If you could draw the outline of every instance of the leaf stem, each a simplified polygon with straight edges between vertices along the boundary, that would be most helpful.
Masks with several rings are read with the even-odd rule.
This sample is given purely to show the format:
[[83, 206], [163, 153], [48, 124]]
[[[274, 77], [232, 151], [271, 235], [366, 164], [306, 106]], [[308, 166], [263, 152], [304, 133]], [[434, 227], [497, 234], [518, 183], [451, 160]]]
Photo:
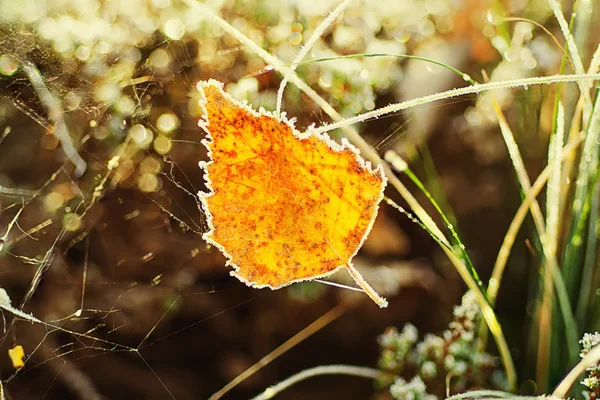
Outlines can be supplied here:
[[355, 281], [363, 290], [378, 306], [382, 308], [387, 308], [388, 304], [387, 300], [379, 295], [368, 283], [362, 276], [356, 268], [351, 263], [347, 263], [346, 266], [351, 276]]
[[323, 328], [344, 314], [347, 308], [343, 303], [336, 306], [281, 345], [265, 356], [242, 373], [237, 376], [225, 386], [211, 396], [208, 400], [218, 400], [240, 383], [298, 344]]

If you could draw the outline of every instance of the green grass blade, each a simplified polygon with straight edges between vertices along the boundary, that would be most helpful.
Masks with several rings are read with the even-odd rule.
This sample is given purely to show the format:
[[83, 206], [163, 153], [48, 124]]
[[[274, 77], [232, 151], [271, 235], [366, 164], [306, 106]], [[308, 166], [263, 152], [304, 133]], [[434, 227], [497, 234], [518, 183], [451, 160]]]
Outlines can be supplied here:
[[384, 201], [389, 205], [406, 216], [409, 220], [416, 224], [425, 231], [444, 248], [450, 251], [454, 250], [451, 246], [446, 243], [442, 241], [423, 223], [416, 217], [401, 206], [389, 198], [384, 196]]
[[341, 59], [371, 58], [382, 57], [406, 59], [411, 59], [418, 60], [434, 64], [447, 69], [455, 73], [467, 82], [473, 85], [477, 84], [477, 81], [473, 80], [468, 74], [447, 64], [423, 57], [412, 55], [395, 54], [385, 53], [360, 53], [358, 54], [344, 55], [307, 60], [296, 64], [288, 64], [291, 65], [300, 65], [332, 61], [337, 61]]
[[557, 96], [556, 108], [553, 133], [550, 140], [548, 160], [548, 164], [551, 169], [546, 198], [547, 222], [547, 232], [549, 244], [553, 253], [556, 253], [556, 249], [558, 244], [559, 222], [559, 214], [561, 207], [561, 200], [560, 195], [562, 168], [562, 151], [565, 133], [564, 108]]
[[[493, 306], [502, 280], [503, 274], [510, 254], [518, 233], [524, 221], [533, 199], [537, 197], [542, 190], [549, 178], [550, 168], [547, 166], [540, 174], [532, 186], [532, 190], [527, 193], [525, 198], [516, 213], [506, 233], [495, 263], [490, 280], [488, 288], [488, 296]], [[562, 156], [563, 161], [569, 157], [571, 153], [575, 151], [583, 139], [582, 135], [572, 137], [563, 149]]]
[[[420, 220], [420, 224], [424, 225], [429, 233], [440, 246], [456, 269], [468, 288], [474, 292], [482, 312], [483, 317], [496, 342], [507, 377], [508, 386], [510, 390], [515, 390], [517, 383], [517, 377], [515, 368], [510, 351], [503, 332], [495, 313], [486, 296], [486, 292], [482, 290], [481, 283], [475, 280], [466, 264], [464, 259], [458, 256], [436, 224], [426, 211], [419, 204], [419, 208], [414, 212]], [[407, 167], [406, 163], [400, 156], [390, 150], [386, 155], [386, 161], [392, 165], [397, 171], [404, 171]], [[412, 197], [412, 201], [417, 201]], [[395, 204], [388, 203], [393, 206]]]
[[[536, 382], [540, 388], [547, 389], [552, 364], [556, 365], [561, 356], [561, 352], [551, 352], [552, 344], [558, 341], [557, 336], [551, 333], [559, 333], [564, 330], [565, 324], [556, 321], [561, 317], [554, 306], [552, 286], [552, 276], [550, 266], [544, 265], [543, 273], [538, 290], [538, 296], [541, 300], [538, 312], [538, 323], [537, 332], [532, 334], [538, 338], [538, 346], [536, 370]], [[546, 195], [546, 219], [547, 229], [546, 233], [548, 248], [552, 255], [556, 255], [558, 242], [559, 220], [561, 197], [562, 148], [564, 140], [564, 109], [558, 95], [555, 98], [555, 108], [552, 133], [550, 139], [548, 154], [548, 166], [550, 173]]]
[[587, 230], [586, 244], [586, 248], [580, 287], [576, 310], [576, 317], [579, 325], [583, 331], [587, 331], [588, 327], [587, 325], [590, 301], [594, 285], [594, 269], [596, 265], [596, 256], [598, 247], [597, 224], [599, 220], [600, 190], [600, 186], [598, 183], [598, 174], [596, 171], [594, 182], [588, 198], [587, 207], [589, 214], [589, 222]]
[[589, 48], [588, 43], [589, 36], [591, 31], [590, 26], [594, 9], [594, 0], [577, 0], [573, 8], [575, 10], [574, 15], [575, 22], [573, 32], [575, 44], [581, 51], [582, 58], [585, 60]]
[[416, 175], [408, 168], [406, 168], [405, 173], [418, 188], [422, 191], [441, 217], [444, 223], [449, 230], [454, 240], [454, 244], [457, 248], [458, 253], [464, 261], [471, 275], [485, 295], [486, 291], [480, 278], [466, 250], [466, 248], [460, 239], [458, 234], [454, 226], [449, 220], [438, 204]]
[[587, 221], [584, 215], [586, 203], [589, 199], [588, 195], [592, 181], [592, 175], [598, 168], [599, 158], [597, 141], [600, 141], [600, 106], [597, 94], [596, 96], [590, 122], [588, 129], [587, 129], [576, 179], [575, 190], [571, 211], [572, 215], [572, 222], [570, 231], [566, 239], [566, 245], [562, 263], [563, 264], [565, 281], [568, 292], [571, 296], [574, 296], [579, 282], [581, 271], [580, 267], [582, 262], [583, 254], [583, 250], [585, 242], [584, 233]]
[[400, 156], [392, 151], [387, 151], [384, 158], [401, 172], [405, 173], [417, 187], [426, 197], [433, 206], [442, 219], [444, 223], [449, 230], [454, 240], [453, 245], [457, 247], [458, 254], [467, 267], [471, 276], [477, 284], [487, 301], [486, 290], [467, 252], [466, 249], [453, 225], [447, 217], [439, 205], [417, 176], [413, 173], [405, 162], [401, 160]]
[[433, 158], [429, 150], [429, 147], [425, 141], [421, 147], [421, 152], [420, 152], [427, 178], [427, 183], [426, 187], [429, 187], [429, 190], [434, 198], [436, 198], [441, 209], [445, 211], [447, 218], [458, 232], [457, 221], [451, 206], [441, 185], [440, 177], [437, 169], [434, 163]]
[[[548, 278], [552, 280], [556, 289], [557, 301], [565, 323], [565, 331], [567, 338], [567, 348], [570, 358], [578, 357], [579, 352], [578, 343], [578, 331], [568, 295], [566, 289], [558, 264], [555, 253], [548, 244], [546, 229], [543, 216], [538, 202], [534, 199], [531, 204], [531, 211], [537, 231], [539, 235], [545, 260], [545, 268], [549, 268], [548, 274]], [[521, 155], [509, 125], [497, 104], [494, 104], [499, 121], [501, 131], [523, 192], [528, 193], [531, 189], [531, 184], [525, 169]], [[547, 289], [543, 291], [544, 295], [551, 296]], [[551, 332], [545, 332], [547, 335]]]

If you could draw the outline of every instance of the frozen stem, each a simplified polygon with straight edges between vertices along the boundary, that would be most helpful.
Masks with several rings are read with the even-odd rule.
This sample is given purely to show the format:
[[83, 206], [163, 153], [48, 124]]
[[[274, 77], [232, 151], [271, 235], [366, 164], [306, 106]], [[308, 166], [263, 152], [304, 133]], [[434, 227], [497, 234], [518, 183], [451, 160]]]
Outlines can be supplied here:
[[362, 276], [359, 272], [351, 263], [347, 263], [347, 267], [350, 274], [355, 281], [363, 290], [378, 306], [382, 308], [387, 308], [388, 304], [387, 300], [379, 295], [368, 283]]

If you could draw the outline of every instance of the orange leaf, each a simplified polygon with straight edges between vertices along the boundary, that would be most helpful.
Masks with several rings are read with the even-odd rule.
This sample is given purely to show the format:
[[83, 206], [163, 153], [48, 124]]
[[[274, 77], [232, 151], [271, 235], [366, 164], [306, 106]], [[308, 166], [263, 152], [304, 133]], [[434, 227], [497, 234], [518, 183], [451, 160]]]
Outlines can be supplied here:
[[209, 193], [199, 192], [210, 230], [202, 237], [222, 251], [233, 268], [232, 274], [250, 286], [277, 289], [295, 282], [314, 279], [331, 274], [341, 267], [346, 267], [359, 285], [382, 307], [388, 304], [364, 280], [352, 265], [351, 260], [360, 248], [374, 221], [386, 182], [381, 168], [372, 169], [359, 155], [357, 150], [343, 138], [341, 146], [325, 135], [296, 132], [292, 121], [288, 121], [283, 115], [278, 117], [263, 110], [257, 112], [224, 93], [220, 82], [212, 80], [199, 83], [198, 87], [203, 96], [204, 117], [198, 124], [208, 132], [204, 142], [212, 161], [199, 163], [206, 173]]

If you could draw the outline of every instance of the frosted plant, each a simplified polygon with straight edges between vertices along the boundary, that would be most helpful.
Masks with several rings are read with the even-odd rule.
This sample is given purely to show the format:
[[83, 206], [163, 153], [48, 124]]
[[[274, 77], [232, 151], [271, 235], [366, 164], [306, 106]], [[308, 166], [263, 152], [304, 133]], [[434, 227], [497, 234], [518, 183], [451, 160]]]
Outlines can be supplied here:
[[[588, 375], [581, 383], [589, 389], [589, 398], [594, 400], [600, 398], [600, 365], [597, 365], [587, 368]], [[593, 347], [600, 345], [600, 333], [596, 332], [592, 334], [588, 333], [585, 334], [580, 342], [582, 345], [581, 357], [583, 358]]]
[[[382, 386], [389, 386], [390, 395], [397, 399], [403, 398], [428, 399], [425, 389], [426, 385], [432, 393], [442, 392], [446, 385], [446, 377], [451, 376], [451, 392], [463, 391], [473, 387], [490, 387], [500, 389], [505, 389], [505, 379], [496, 359], [487, 353], [478, 351], [475, 334], [480, 316], [480, 311], [473, 292], [469, 291], [463, 296], [462, 303], [454, 308], [453, 313], [454, 318], [449, 324], [449, 328], [439, 335], [426, 334], [420, 342], [417, 328], [410, 324], [406, 324], [401, 332], [394, 328], [388, 328], [378, 339], [381, 350], [379, 368], [387, 373], [379, 380]], [[403, 378], [413, 376], [412, 380], [408, 382]]]
[[401, 400], [436, 400], [437, 397], [426, 392], [427, 387], [421, 378], [417, 376], [413, 378], [410, 382], [406, 382], [403, 378], [399, 378], [394, 382], [390, 388], [390, 393], [394, 399]]

